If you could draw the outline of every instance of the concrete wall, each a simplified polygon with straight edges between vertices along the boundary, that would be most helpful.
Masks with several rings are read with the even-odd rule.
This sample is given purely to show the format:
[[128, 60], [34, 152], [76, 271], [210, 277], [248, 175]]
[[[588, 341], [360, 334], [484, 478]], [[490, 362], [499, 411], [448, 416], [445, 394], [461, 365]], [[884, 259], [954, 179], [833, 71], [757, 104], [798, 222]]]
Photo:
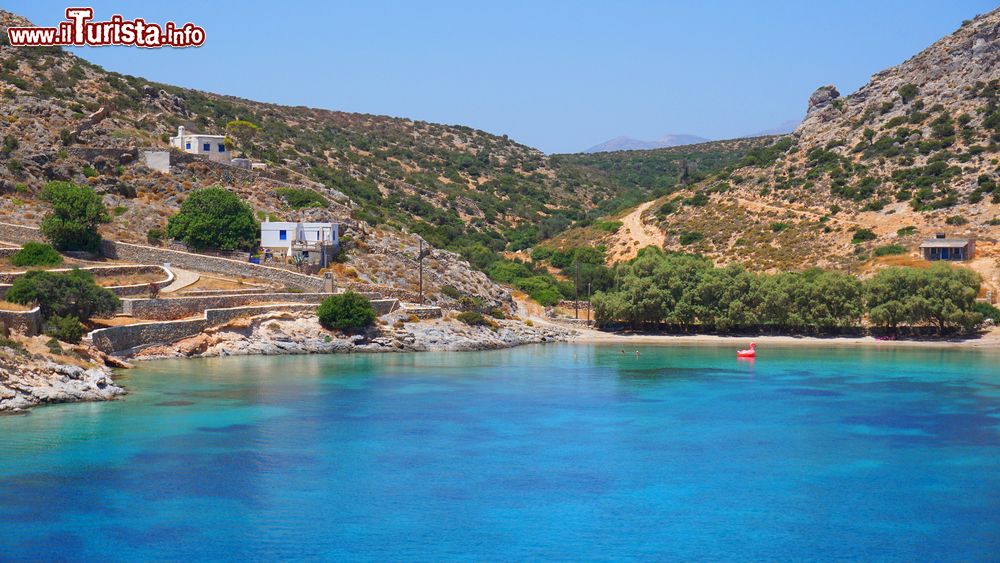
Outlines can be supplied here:
[[170, 172], [170, 152], [165, 150], [147, 150], [142, 152], [142, 160], [145, 165], [151, 169], [159, 172], [168, 173]]
[[10, 329], [16, 331], [20, 332], [28, 336], [34, 336], [41, 333], [42, 325], [42, 319], [39, 306], [29, 311], [14, 311], [0, 310], [0, 322]]
[[259, 265], [246, 262], [167, 249], [105, 240], [102, 246], [102, 253], [109, 258], [139, 263], [158, 264], [169, 263], [185, 269], [242, 277], [261, 279], [308, 291], [323, 291], [323, 279], [283, 269]]

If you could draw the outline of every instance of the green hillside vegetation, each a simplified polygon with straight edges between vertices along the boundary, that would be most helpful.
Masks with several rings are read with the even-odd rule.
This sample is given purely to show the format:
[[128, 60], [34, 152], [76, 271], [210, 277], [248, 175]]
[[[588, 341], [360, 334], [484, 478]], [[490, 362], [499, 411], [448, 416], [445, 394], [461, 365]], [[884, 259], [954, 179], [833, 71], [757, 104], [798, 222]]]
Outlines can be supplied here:
[[611, 188], [606, 190], [606, 197], [592, 199], [596, 208], [590, 215], [610, 215], [643, 202], [670, 194], [680, 188], [697, 183], [712, 174], [735, 166], [746, 159], [748, 155], [774, 142], [775, 137], [752, 138], [710, 142], [662, 149], [554, 155], [550, 160], [561, 176], [572, 182], [583, 184], [590, 182]]

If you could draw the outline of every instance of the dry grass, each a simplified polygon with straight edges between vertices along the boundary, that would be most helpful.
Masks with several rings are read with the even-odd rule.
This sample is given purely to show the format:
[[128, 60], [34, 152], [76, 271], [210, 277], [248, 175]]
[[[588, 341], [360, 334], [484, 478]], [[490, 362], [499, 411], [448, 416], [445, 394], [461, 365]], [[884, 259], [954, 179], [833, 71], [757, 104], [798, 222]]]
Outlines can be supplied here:
[[0, 310], [13, 311], [30, 311], [33, 307], [26, 306], [5, 301], [0, 301]]
[[128, 275], [95, 276], [95, 282], [102, 287], [110, 287], [147, 284], [162, 281], [168, 276], [163, 272], [157, 273], [147, 273]]
[[263, 287], [273, 287], [273, 285], [257, 280], [252, 280], [248, 278], [240, 278], [234, 279], [209, 276], [200, 273], [200, 277], [198, 281], [178, 292], [178, 294], [182, 294], [187, 291], [214, 290], [242, 290]]

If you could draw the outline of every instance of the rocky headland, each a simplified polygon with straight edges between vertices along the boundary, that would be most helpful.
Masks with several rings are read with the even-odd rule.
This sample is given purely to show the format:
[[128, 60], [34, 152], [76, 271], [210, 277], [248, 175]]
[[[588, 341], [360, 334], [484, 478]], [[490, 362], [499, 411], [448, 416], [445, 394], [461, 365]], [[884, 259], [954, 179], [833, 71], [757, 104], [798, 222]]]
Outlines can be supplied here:
[[85, 401], [110, 400], [126, 392], [113, 382], [111, 368], [85, 362], [80, 365], [56, 362], [52, 358], [29, 352], [23, 348], [0, 347], [0, 411], [19, 411], [42, 404]]

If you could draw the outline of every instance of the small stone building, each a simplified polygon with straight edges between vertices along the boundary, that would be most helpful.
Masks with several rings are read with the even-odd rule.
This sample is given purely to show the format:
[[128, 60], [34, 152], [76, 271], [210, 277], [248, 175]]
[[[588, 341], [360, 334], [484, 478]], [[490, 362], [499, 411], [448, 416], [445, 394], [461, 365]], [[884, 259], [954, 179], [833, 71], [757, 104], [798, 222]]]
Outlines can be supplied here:
[[930, 261], [944, 260], [961, 261], [973, 259], [975, 252], [975, 241], [970, 239], [948, 238], [941, 232], [935, 238], [925, 240], [919, 247], [921, 254], [923, 258]]
[[233, 157], [231, 151], [225, 146], [225, 135], [198, 134], [186, 132], [184, 126], [179, 126], [177, 136], [169, 138], [171, 146], [192, 154], [207, 156], [211, 160], [229, 165]]

